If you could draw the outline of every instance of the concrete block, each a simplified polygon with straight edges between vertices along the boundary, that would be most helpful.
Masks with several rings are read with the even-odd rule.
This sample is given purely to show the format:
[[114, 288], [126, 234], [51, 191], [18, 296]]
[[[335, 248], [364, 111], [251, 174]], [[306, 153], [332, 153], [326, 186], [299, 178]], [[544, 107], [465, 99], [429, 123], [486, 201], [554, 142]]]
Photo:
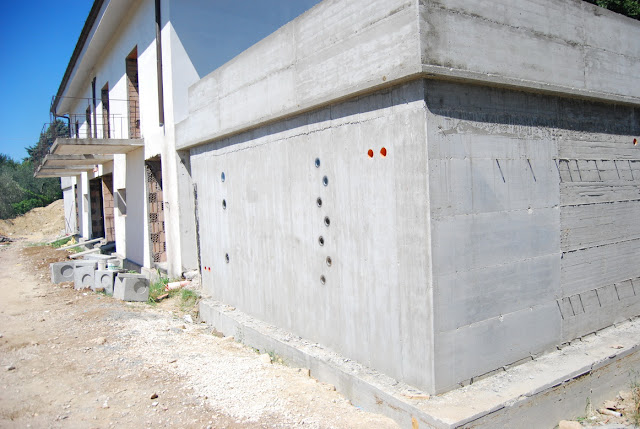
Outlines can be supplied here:
[[95, 270], [95, 278], [94, 285], [92, 288], [94, 291], [101, 290], [110, 295], [113, 295], [114, 288], [114, 284], [117, 272], [110, 270]]
[[51, 283], [57, 283], [74, 281], [74, 277], [75, 261], [64, 261], [62, 262], [54, 263], [50, 264], [51, 276]]
[[95, 272], [97, 264], [95, 261], [76, 261], [74, 271], [74, 288], [77, 289], [93, 288], [95, 279]]
[[147, 302], [149, 295], [149, 280], [144, 275], [124, 273], [119, 273], [115, 280], [113, 294], [114, 298], [120, 299], [126, 301]]

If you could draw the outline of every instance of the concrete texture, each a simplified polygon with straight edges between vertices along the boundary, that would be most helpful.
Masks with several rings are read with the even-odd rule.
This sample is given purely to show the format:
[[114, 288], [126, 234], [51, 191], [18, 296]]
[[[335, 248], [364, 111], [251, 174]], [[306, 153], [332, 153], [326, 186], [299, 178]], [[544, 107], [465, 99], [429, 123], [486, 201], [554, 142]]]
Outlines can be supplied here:
[[114, 285], [117, 273], [116, 271], [108, 270], [95, 270], [95, 280], [93, 288], [94, 291], [103, 290], [106, 294], [110, 295], [114, 295]]
[[93, 261], [75, 261], [74, 276], [74, 288], [78, 290], [88, 288], [94, 288], [95, 276], [95, 271], [97, 266], [97, 262]]
[[149, 295], [149, 280], [144, 275], [124, 273], [118, 273], [115, 282], [113, 292], [114, 299], [115, 298], [126, 301], [147, 302]]
[[69, 282], [74, 281], [74, 277], [75, 261], [64, 261], [62, 262], [54, 263], [50, 264], [51, 276], [51, 282], [56, 283]]
[[559, 4], [548, 0], [472, 2], [458, 0], [325, 1], [191, 87], [188, 117], [176, 127], [177, 149], [190, 149], [190, 172], [198, 193], [197, 208], [204, 293], [263, 321], [320, 344], [371, 369], [431, 394], [445, 392], [549, 351], [562, 344], [640, 314], [640, 269], [634, 258], [640, 251], [639, 206], [640, 174], [640, 93], [634, 76], [640, 63], [640, 23], [576, 0]]
[[271, 351], [282, 357], [287, 364], [310, 369], [311, 376], [332, 384], [356, 405], [370, 411], [384, 414], [394, 419], [403, 427], [412, 427], [414, 420], [420, 428], [478, 428], [555, 427], [560, 420], [581, 417], [588, 402], [595, 404], [614, 397], [621, 390], [629, 390], [630, 371], [640, 371], [640, 320], [636, 319], [598, 332], [554, 351], [521, 364], [502, 368], [497, 372], [464, 387], [436, 396], [429, 396], [409, 385], [402, 383], [311, 341], [299, 337], [285, 330], [269, 325], [225, 304], [210, 300], [203, 300], [200, 304], [201, 316], [212, 323], [224, 334], [261, 351]]

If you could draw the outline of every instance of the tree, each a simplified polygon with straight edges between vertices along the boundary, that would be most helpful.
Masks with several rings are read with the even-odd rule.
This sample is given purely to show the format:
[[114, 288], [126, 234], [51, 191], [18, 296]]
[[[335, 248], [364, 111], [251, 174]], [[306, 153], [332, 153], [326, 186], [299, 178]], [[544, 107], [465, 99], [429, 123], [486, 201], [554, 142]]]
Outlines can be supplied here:
[[589, 2], [596, 5], [613, 11], [627, 16], [635, 19], [640, 20], [640, 0], [585, 0]]
[[67, 124], [61, 120], [57, 119], [52, 123], [51, 123], [44, 132], [40, 133], [39, 141], [34, 145], [26, 148], [28, 155], [29, 155], [25, 160], [29, 161], [36, 168], [39, 166], [44, 156], [48, 154], [51, 147], [57, 137], [67, 137], [69, 133]]

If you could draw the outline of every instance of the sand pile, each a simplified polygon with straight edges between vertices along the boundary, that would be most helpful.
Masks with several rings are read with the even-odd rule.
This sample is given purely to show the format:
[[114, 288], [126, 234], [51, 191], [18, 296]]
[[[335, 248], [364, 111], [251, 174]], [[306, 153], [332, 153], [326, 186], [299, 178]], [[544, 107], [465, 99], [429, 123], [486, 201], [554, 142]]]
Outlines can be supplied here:
[[46, 238], [54, 238], [63, 234], [65, 227], [63, 200], [60, 199], [45, 207], [35, 208], [23, 215], [10, 220], [0, 220], [0, 234], [11, 238], [24, 237], [33, 240], [40, 240]]

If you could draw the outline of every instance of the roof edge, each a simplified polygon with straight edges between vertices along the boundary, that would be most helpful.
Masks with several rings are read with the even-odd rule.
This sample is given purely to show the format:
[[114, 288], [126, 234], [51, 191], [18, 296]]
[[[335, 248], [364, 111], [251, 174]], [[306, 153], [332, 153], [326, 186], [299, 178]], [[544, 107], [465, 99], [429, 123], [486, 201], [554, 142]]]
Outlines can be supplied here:
[[55, 115], [57, 107], [71, 76], [73, 70], [88, 39], [89, 34], [98, 16], [100, 10], [105, 2], [105, 0], [95, 0], [93, 5], [86, 20], [75, 47], [56, 95], [51, 105], [50, 111]]

